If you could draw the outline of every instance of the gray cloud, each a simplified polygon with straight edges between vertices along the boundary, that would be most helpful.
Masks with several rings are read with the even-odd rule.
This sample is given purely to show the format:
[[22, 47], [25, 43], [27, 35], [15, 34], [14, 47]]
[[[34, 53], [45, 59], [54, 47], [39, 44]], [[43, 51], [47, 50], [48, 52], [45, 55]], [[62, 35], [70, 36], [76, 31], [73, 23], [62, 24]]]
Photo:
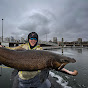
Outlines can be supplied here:
[[26, 22], [19, 27], [20, 30], [31, 32], [33, 31], [37, 32], [40, 36], [43, 35], [48, 34], [53, 31], [55, 30], [53, 29], [51, 29], [55, 26], [53, 25], [55, 21], [54, 17], [55, 17], [52, 13], [47, 10], [35, 10], [37, 11], [32, 11], [31, 15], [27, 18]]
[[[47, 40], [52, 40], [53, 36], [58, 37], [58, 40], [61, 40], [62, 37], [64, 37], [64, 40], [67, 41], [73, 41], [77, 40], [77, 38], [81, 37], [85, 42], [85, 40], [88, 41], [88, 24], [87, 26], [88, 20], [88, 0], [26, 0], [26, 2], [23, 0], [13, 0], [15, 1], [9, 0], [1, 0], [0, 3], [0, 19], [4, 18], [4, 34], [5, 38], [7, 36], [13, 35], [14, 37], [16, 36], [20, 37], [24, 37], [26, 38], [28, 33], [32, 31], [34, 31], [38, 33], [40, 37], [40, 39], [46, 40], [46, 33], [47, 35]], [[1, 21], [0, 23], [0, 29], [1, 27]], [[0, 31], [0, 35], [1, 37], [1, 33]]]

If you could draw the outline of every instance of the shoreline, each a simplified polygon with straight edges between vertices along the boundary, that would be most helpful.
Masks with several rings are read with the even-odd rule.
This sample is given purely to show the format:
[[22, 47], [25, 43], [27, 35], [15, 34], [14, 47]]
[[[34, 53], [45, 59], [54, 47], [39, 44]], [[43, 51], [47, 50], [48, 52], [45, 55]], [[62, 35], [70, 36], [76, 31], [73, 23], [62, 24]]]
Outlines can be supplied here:
[[43, 47], [42, 46], [43, 50], [48, 50], [59, 49], [70, 48], [84, 48], [88, 49], [88, 47], [59, 47], [53, 46], [55, 47]]

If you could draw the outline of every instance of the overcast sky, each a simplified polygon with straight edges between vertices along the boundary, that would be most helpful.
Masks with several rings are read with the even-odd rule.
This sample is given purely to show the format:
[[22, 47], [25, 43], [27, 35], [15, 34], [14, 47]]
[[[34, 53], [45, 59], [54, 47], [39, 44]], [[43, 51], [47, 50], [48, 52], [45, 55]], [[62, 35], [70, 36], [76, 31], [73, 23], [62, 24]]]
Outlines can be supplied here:
[[62, 36], [64, 39], [64, 41], [76, 41], [78, 37], [79, 38], [83, 38], [83, 41], [88, 41], [88, 0], [0, 0], [0, 32], [0, 36], [2, 36], [2, 19], [5, 19], [3, 20], [4, 38], [12, 36], [17, 39], [18, 38], [22, 37], [27, 38], [27, 36], [30, 32], [34, 31], [38, 33], [39, 35], [39, 39], [45, 41], [46, 39], [46, 33], [47, 35], [47, 40], [52, 40], [54, 36], [58, 38], [58, 41], [61, 41]]

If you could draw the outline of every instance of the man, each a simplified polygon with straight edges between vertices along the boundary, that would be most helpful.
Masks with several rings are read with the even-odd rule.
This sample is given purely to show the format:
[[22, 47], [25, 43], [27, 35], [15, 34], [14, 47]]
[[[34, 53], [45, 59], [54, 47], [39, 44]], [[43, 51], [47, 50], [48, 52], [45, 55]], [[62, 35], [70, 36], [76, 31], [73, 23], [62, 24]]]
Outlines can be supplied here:
[[[47, 80], [49, 79], [47, 79], [49, 73], [49, 70], [47, 69], [45, 69], [41, 71], [40, 70], [36, 71], [20, 71], [19, 70], [18, 75], [15, 76], [13, 84], [13, 88], [18, 88], [16, 85], [20, 86], [18, 87], [21, 88], [32, 88], [30, 87], [35, 88], [39, 88], [37, 87], [43, 88], [42, 83], [44, 85], [46, 82], [45, 82], [46, 80], [46, 78], [48, 83], [49, 81]], [[27, 50], [42, 50], [42, 46], [41, 48], [38, 44], [37, 46], [38, 42], [38, 34], [35, 32], [31, 32], [30, 34], [29, 32], [28, 39], [28, 43], [24, 44], [21, 45], [21, 46], [10, 48], [12, 47], [6, 47], [6, 48], [14, 50], [18, 50], [23, 48]], [[18, 72], [15, 70], [14, 69], [13, 74], [12, 76]], [[0, 46], [0, 47], [4, 47], [2, 46]], [[20, 84], [17, 83], [18, 81], [19, 83]], [[50, 86], [49, 84], [48, 86]], [[48, 88], [47, 86], [46, 88]]]
[[[51, 86], [51, 84], [49, 80], [48, 81], [49, 70], [47, 69], [43, 69], [45, 70], [31, 71], [20, 71], [19, 70], [18, 75], [15, 76], [13, 84], [13, 88], [50, 88]], [[37, 46], [38, 42], [38, 34], [35, 32], [31, 32], [30, 34], [29, 32], [28, 39], [28, 43], [24, 44], [23, 44], [20, 46], [12, 48], [8, 47], [6, 47], [6, 48], [14, 50], [22, 49], [23, 48], [27, 50], [42, 50], [42, 46], [41, 48], [38, 44]], [[62, 71], [72, 75], [76, 75], [77, 72], [73, 72], [66, 70], [68, 69], [63, 68]], [[0, 47], [4, 47], [2, 46], [0, 46]]]

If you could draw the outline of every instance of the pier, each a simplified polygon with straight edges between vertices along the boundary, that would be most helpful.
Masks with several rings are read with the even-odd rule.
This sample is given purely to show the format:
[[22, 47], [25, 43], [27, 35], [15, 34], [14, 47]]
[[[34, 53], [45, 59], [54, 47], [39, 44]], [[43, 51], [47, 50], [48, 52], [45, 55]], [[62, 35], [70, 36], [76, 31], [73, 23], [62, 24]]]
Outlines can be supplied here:
[[[63, 47], [88, 47], [88, 42], [80, 42], [82, 43], [74, 42], [63, 42]], [[59, 46], [62, 46], [62, 43], [59, 43]]]

